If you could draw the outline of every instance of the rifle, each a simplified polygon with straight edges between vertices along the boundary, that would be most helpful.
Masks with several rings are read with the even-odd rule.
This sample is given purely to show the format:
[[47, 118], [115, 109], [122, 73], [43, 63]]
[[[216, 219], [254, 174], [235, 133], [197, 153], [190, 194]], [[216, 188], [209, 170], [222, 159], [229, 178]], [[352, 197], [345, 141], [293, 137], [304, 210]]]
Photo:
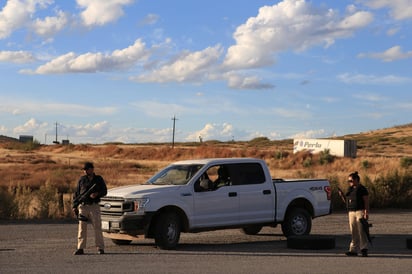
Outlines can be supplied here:
[[96, 186], [96, 183], [86, 191], [80, 195], [76, 197], [73, 201], [73, 207], [75, 210], [75, 214], [78, 220], [85, 221], [87, 221], [87, 219], [85, 216], [81, 215], [79, 215], [78, 209], [77, 209], [79, 205], [87, 199], [90, 195]]
[[344, 192], [338, 187], [337, 186], [338, 190], [338, 193], [344, 204], [345, 203], [346, 205], [346, 200], [344, 196]]

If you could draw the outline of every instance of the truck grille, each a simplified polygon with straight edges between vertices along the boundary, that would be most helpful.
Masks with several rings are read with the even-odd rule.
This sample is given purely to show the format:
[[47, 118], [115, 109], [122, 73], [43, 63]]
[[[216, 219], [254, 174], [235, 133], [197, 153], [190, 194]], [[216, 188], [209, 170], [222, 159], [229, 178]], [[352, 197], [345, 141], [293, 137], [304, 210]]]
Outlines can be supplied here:
[[117, 216], [121, 216], [125, 212], [129, 212], [133, 211], [134, 207], [134, 202], [132, 201], [127, 201], [122, 198], [114, 197], [105, 197], [101, 199], [100, 206], [100, 210], [102, 215]]

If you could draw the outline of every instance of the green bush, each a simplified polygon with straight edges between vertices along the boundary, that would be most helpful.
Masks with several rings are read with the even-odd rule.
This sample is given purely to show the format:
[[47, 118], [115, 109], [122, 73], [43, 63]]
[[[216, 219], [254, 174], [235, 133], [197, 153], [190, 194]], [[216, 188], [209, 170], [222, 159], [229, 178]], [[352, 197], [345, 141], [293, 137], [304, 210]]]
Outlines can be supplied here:
[[303, 167], [307, 168], [312, 166], [313, 165], [313, 161], [312, 158], [307, 158], [303, 161], [302, 165], [303, 163]]
[[364, 160], [360, 163], [362, 164], [362, 168], [367, 169], [370, 167], [370, 164], [368, 160]]
[[16, 214], [16, 210], [17, 208], [13, 198], [13, 196], [11, 192], [3, 188], [0, 188], [0, 219], [12, 219]]
[[320, 152], [319, 154], [320, 158], [319, 159], [319, 163], [322, 165], [332, 163], [334, 160], [334, 156], [330, 154], [330, 150], [329, 149], [325, 149], [325, 150]]
[[401, 167], [405, 168], [409, 168], [412, 164], [412, 157], [403, 157], [400, 159], [400, 163]]
[[48, 184], [41, 186], [40, 189], [35, 192], [36, 195], [38, 200], [38, 207], [37, 218], [52, 218], [55, 216], [61, 215], [59, 213], [60, 206], [59, 208], [58, 204], [59, 205], [57, 189], [49, 184]]
[[395, 208], [412, 208], [412, 175], [406, 172], [401, 173], [397, 170], [388, 172], [386, 175], [379, 176], [373, 183], [367, 185], [371, 194], [371, 207], [378, 208], [386, 208], [390, 207]]

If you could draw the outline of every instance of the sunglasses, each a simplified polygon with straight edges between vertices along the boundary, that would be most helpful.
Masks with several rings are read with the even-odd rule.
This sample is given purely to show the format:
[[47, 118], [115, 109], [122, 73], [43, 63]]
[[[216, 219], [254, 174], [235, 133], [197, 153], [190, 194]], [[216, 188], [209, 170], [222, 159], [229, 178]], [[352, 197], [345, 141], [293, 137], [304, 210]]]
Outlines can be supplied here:
[[355, 182], [353, 180], [349, 180], [346, 182]]

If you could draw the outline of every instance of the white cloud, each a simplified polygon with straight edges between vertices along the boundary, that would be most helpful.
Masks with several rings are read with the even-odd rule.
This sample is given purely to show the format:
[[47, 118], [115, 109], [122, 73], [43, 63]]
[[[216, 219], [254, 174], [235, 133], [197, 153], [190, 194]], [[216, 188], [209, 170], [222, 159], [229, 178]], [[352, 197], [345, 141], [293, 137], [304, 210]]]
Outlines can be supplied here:
[[189, 81], [196, 82], [209, 77], [208, 76], [212, 67], [215, 67], [222, 51], [221, 47], [218, 45], [214, 47], [209, 47], [201, 51], [193, 52], [184, 52], [174, 60], [172, 62], [163, 65], [149, 73], [136, 76], [129, 79], [139, 82], [156, 82], [160, 83], [169, 82], [182, 82]]
[[274, 64], [274, 54], [282, 51], [293, 50], [303, 50], [312, 46], [323, 45], [327, 47], [334, 43], [335, 39], [345, 38], [351, 36], [356, 30], [364, 27], [372, 21], [373, 17], [371, 13], [362, 11], [355, 11], [354, 13], [342, 18], [334, 10], [321, 10], [313, 8], [310, 2], [302, 0], [285, 0], [275, 5], [263, 7], [259, 9], [259, 14], [255, 17], [249, 18], [246, 23], [238, 27], [233, 36], [237, 43], [229, 48], [224, 63], [225, 66], [233, 69], [250, 68], [268, 66]]
[[345, 73], [337, 76], [338, 80], [339, 80], [347, 84], [374, 84], [372, 85], [379, 84], [401, 84], [408, 83], [412, 82], [412, 78], [401, 77], [393, 75], [389, 75], [381, 76], [375, 75], [355, 74]]
[[372, 102], [379, 102], [387, 100], [387, 98], [383, 96], [377, 94], [373, 94], [370, 93], [366, 94], [357, 94], [353, 96], [357, 99], [359, 99]]
[[357, 56], [360, 58], [366, 58], [379, 59], [385, 62], [390, 62], [403, 59], [412, 58], [412, 51], [404, 52], [402, 52], [402, 48], [398, 45], [392, 47], [385, 51], [380, 53], [361, 53]]
[[289, 137], [293, 139], [298, 138], [319, 138], [326, 137], [326, 134], [324, 129], [320, 129], [316, 130], [310, 130], [302, 132], [297, 133]]
[[19, 64], [32, 62], [36, 60], [36, 59], [30, 52], [24, 51], [0, 51], [0, 62], [4, 62], [19, 63]]
[[55, 115], [60, 114], [75, 116], [83, 116], [88, 117], [92, 115], [110, 115], [116, 113], [117, 109], [114, 107], [100, 107], [96, 106], [91, 108], [91, 107], [87, 105], [71, 104], [63, 103], [38, 101], [27, 98], [28, 99], [20, 98], [0, 97], [0, 112], [6, 113], [14, 115], [19, 115], [24, 113], [35, 114], [51, 114]]
[[49, 16], [43, 19], [37, 19], [33, 22], [31, 27], [34, 31], [36, 33], [41, 36], [48, 37], [50, 37], [61, 31], [68, 23], [68, 15], [62, 11], [58, 11], [57, 16], [53, 17]]
[[71, 132], [70, 136], [71, 135], [78, 137], [99, 138], [103, 137], [103, 136], [109, 132], [110, 132], [111, 124], [106, 121], [101, 121], [103, 122], [98, 122], [94, 124], [79, 125], [73, 126], [65, 126], [65, 130], [68, 132]]
[[82, 10], [83, 9], [85, 10], [81, 12], [81, 17], [84, 25], [89, 26], [99, 26], [107, 24], [115, 21], [123, 15], [123, 6], [129, 5], [135, 2], [134, 0], [87, 0], [75, 0]]
[[0, 12], [0, 39], [3, 39], [7, 37], [16, 30], [26, 26], [38, 8], [44, 8], [54, 2], [51, 0], [8, 0], [6, 4]]
[[31, 118], [24, 124], [20, 126], [18, 126], [13, 129], [13, 133], [16, 134], [33, 134], [39, 130], [42, 129], [42, 130], [47, 128], [48, 126], [49, 125], [45, 122], [40, 122], [33, 118]]
[[230, 73], [226, 76], [228, 80], [228, 87], [235, 89], [270, 89], [274, 88], [274, 85], [266, 83], [262, 83], [261, 79], [255, 76], [245, 76], [233, 73]]
[[138, 62], [147, 58], [149, 52], [145, 49], [145, 45], [139, 38], [135, 43], [127, 48], [120, 50], [114, 50], [111, 54], [97, 53], [87, 53], [80, 55], [78, 55], [73, 52], [60, 56], [39, 67], [35, 71], [27, 70], [22, 70], [21, 73], [46, 74], [69, 73], [92, 73], [102, 71], [112, 71], [118, 69], [126, 69], [132, 67]]
[[374, 9], [388, 8], [390, 10], [390, 14], [394, 19], [399, 20], [403, 20], [412, 18], [412, 5], [411, 0], [364, 0], [361, 2], [363, 2], [368, 6]]
[[156, 23], [159, 19], [159, 15], [155, 14], [149, 14], [143, 18], [139, 23], [139, 25], [152, 25]]
[[388, 29], [386, 33], [387, 33], [388, 36], [392, 36], [396, 34], [400, 31], [400, 28], [398, 27], [393, 27], [395, 28]]
[[172, 103], [162, 103], [157, 101], [153, 101], [144, 100], [140, 101], [131, 103], [131, 105], [137, 108], [141, 111], [145, 113], [145, 115], [152, 117], [165, 118], [171, 118], [172, 115], [176, 114], [178, 115], [182, 113], [187, 112], [187, 109], [183, 106], [178, 104]]
[[223, 140], [227, 141], [232, 139], [234, 134], [234, 129], [232, 125], [228, 123], [219, 124], [207, 123], [203, 128], [195, 132], [189, 134], [185, 139], [187, 141], [194, 141], [202, 139], [203, 141], [212, 140]]

